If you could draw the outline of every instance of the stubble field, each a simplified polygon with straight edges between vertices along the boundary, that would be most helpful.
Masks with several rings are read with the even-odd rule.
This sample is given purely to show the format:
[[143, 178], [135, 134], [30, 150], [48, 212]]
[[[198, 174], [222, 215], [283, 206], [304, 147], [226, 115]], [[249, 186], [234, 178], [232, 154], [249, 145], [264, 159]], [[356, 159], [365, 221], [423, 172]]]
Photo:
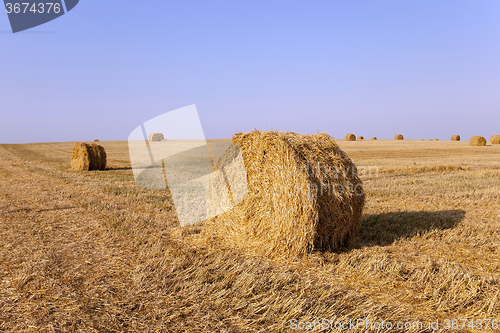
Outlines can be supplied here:
[[[337, 140], [338, 145], [353, 159], [364, 182], [367, 201], [358, 237], [348, 246], [337, 252], [315, 252], [298, 261], [274, 262], [216, 244], [212, 246], [196, 241], [203, 224], [181, 230], [168, 192], [143, 189], [135, 185], [128, 155], [127, 142], [100, 142], [108, 154], [108, 168], [104, 171], [79, 172], [70, 170], [69, 156], [74, 143], [48, 143], [0, 146], [0, 332], [270, 332], [297, 331], [296, 325], [328, 319], [332, 322], [365, 321], [355, 332], [374, 332], [366, 322], [420, 322], [424, 325], [398, 331], [413, 332], [488, 331], [485, 319], [500, 320], [500, 145], [470, 148], [467, 142], [432, 141], [376, 141], [348, 142]], [[427, 329], [426, 324], [439, 320], [439, 330]], [[446, 320], [458, 320], [456, 328], [446, 329]]]

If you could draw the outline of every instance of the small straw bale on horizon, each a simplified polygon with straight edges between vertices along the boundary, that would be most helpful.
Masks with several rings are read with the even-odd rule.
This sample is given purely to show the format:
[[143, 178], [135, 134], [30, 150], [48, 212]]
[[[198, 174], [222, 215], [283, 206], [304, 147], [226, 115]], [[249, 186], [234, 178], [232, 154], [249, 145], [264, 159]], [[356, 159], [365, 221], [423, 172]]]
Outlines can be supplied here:
[[487, 141], [486, 140], [484, 137], [480, 136], [473, 136], [469, 141], [469, 146], [485, 146]]
[[164, 135], [161, 133], [151, 133], [149, 136], [149, 141], [160, 141], [164, 140]]
[[356, 141], [356, 136], [354, 134], [350, 133], [345, 136], [345, 141]]

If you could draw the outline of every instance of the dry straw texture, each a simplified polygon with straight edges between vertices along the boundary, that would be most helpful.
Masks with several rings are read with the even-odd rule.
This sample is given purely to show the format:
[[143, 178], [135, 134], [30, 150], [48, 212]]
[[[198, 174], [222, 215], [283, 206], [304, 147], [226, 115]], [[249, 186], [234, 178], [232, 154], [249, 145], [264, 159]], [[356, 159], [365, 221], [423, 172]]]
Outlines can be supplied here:
[[460, 135], [452, 135], [451, 140], [454, 141], [460, 141]]
[[484, 137], [480, 136], [473, 136], [469, 141], [469, 145], [472, 146], [485, 146], [486, 144], [486, 139]]
[[371, 140], [377, 140], [377, 137], [372, 137]]
[[363, 136], [359, 136], [358, 135], [357, 140], [364, 140], [364, 137]]
[[354, 134], [350, 133], [346, 135], [345, 138], [346, 141], [356, 141], [356, 136]]
[[[249, 133], [238, 133], [231, 140], [240, 147], [245, 167], [248, 187], [248, 194], [239, 205], [210, 221], [211, 232], [225, 239], [229, 244], [242, 248], [245, 252], [262, 255], [275, 259], [280, 259], [295, 256], [301, 256], [315, 249], [322, 250], [334, 250], [354, 236], [359, 225], [365, 198], [362, 182], [359, 178], [354, 163], [338, 146], [329, 135], [324, 133], [313, 135], [300, 135], [289, 132], [268, 132], [254, 131]], [[231, 158], [232, 151], [226, 152], [220, 160]]]
[[103, 147], [99, 145], [95, 144], [88, 144], [79, 142], [75, 144], [75, 145], [72, 151], [71, 158], [71, 166], [73, 170], [83, 170], [87, 171], [92, 170], [104, 170], [106, 166], [106, 153]]
[[[500, 225], [498, 144], [493, 147], [467, 147], [467, 143], [436, 142], [432, 145], [411, 140], [350, 143], [340, 139], [339, 146], [355, 161], [369, 197], [357, 236], [352, 246], [337, 252], [315, 252], [297, 261], [278, 262], [217, 246], [202, 246], [203, 224], [195, 225], [178, 240], [173, 234], [180, 226], [169, 191], [147, 190], [134, 184], [127, 141], [104, 142], [110, 167], [104, 172], [76, 172], [68, 169], [70, 151], [76, 143], [0, 144], [0, 332], [173, 332], [274, 332], [316, 333], [342, 330], [292, 329], [289, 320], [316, 322], [324, 317], [340, 323], [362, 319], [368, 322], [412, 322], [413, 329], [373, 329], [376, 325], [343, 331], [361, 333], [500, 332], [486, 327], [486, 319], [500, 319]], [[467, 318], [478, 327], [482, 318], [483, 329], [442, 329], [444, 320]], [[361, 166], [378, 165], [378, 177], [362, 172]], [[426, 324], [438, 320], [441, 330], [414, 326], [416, 321]]]
[[491, 135], [490, 142], [493, 144], [500, 144], [500, 135], [493, 135], [492, 137]]
[[395, 140], [403, 140], [404, 138], [402, 134], [398, 134], [395, 136]]
[[164, 140], [164, 135], [161, 133], [151, 133], [149, 136], [149, 141], [160, 141]]

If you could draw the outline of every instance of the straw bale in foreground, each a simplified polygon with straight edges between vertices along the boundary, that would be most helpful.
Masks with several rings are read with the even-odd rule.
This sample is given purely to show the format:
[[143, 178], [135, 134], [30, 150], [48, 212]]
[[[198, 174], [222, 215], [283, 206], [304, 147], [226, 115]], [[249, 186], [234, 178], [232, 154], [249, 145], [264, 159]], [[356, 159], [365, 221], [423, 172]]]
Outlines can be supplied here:
[[83, 170], [87, 171], [92, 170], [104, 170], [106, 167], [106, 160], [107, 158], [106, 153], [103, 147], [99, 145], [95, 144], [88, 144], [79, 142], [75, 144], [75, 145], [72, 151], [71, 158], [71, 166], [73, 170]]
[[[354, 236], [359, 225], [365, 198], [362, 182], [357, 175], [356, 167], [352, 161], [327, 134], [301, 135], [289, 132], [268, 132], [255, 131], [248, 133], [238, 133], [232, 138], [232, 142], [239, 146], [244, 162], [248, 187], [248, 195], [232, 209], [210, 220], [209, 224], [215, 228], [213, 232], [226, 239], [230, 244], [244, 249], [248, 252], [275, 258], [294, 256], [300, 256], [316, 249], [333, 250], [344, 244]], [[236, 154], [236, 150], [229, 150], [222, 155], [219, 161], [231, 159]]]

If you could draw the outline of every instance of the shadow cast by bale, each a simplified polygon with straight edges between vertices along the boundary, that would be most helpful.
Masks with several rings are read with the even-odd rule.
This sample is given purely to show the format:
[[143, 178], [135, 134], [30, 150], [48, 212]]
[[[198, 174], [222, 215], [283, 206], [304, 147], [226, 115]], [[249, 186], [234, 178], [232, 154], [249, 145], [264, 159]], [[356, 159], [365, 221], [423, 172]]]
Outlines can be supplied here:
[[362, 218], [357, 237], [350, 246], [356, 248], [370, 246], [384, 246], [392, 244], [396, 240], [408, 238], [437, 229], [443, 230], [455, 227], [465, 216], [465, 211], [461, 210], [445, 210], [441, 211], [429, 211], [401, 212], [367, 215]]

